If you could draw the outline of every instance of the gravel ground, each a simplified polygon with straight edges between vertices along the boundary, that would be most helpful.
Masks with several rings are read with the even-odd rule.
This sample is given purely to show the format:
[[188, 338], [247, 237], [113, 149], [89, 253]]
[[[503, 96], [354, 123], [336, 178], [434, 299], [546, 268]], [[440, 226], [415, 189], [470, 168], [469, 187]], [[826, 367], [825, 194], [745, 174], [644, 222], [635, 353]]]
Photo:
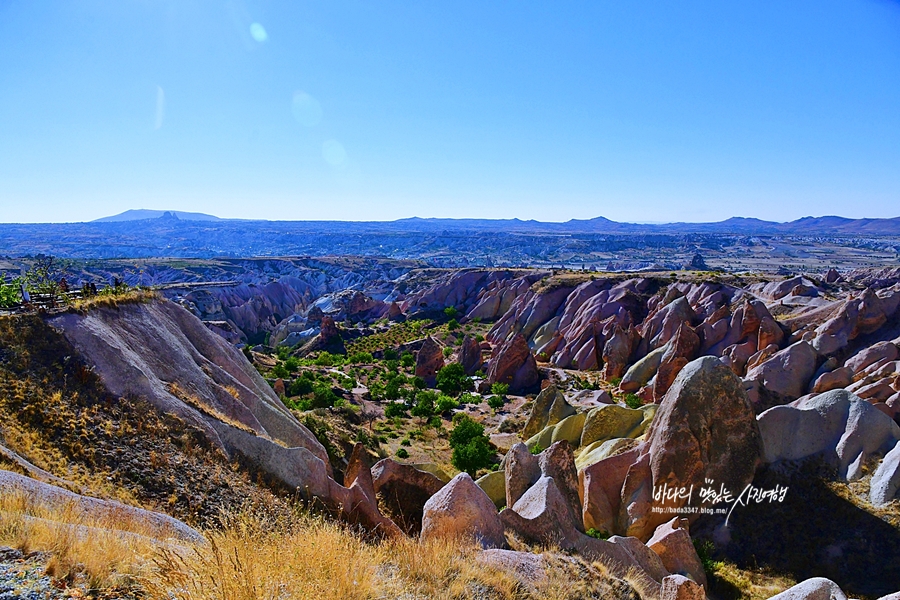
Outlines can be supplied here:
[[95, 593], [87, 589], [86, 585], [77, 581], [71, 584], [57, 580], [45, 574], [46, 562], [49, 557], [46, 553], [33, 553], [25, 555], [16, 550], [0, 546], [0, 600], [57, 600], [77, 598], [102, 598], [106, 600], [134, 600], [134, 595], [111, 592]]

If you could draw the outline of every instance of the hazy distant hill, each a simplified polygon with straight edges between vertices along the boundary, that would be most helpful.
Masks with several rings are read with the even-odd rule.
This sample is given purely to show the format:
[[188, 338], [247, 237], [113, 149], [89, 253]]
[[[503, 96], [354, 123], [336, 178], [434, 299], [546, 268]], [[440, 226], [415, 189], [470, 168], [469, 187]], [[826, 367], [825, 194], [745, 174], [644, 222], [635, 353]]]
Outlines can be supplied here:
[[218, 221], [223, 220], [218, 217], [202, 213], [140, 209], [131, 209], [116, 215], [105, 217], [91, 221], [95, 223], [108, 222], [120, 222], [141, 220], [161, 218], [167, 215], [174, 215], [178, 220], [197, 221]]
[[[381, 222], [236, 220], [179, 211], [132, 210], [94, 222], [37, 224], [0, 224], [0, 255], [23, 256], [45, 253], [65, 258], [116, 258], [314, 256], [337, 255], [373, 256], [421, 260], [435, 266], [611, 265], [623, 269], [689, 263], [695, 253], [732, 265], [731, 259], [757, 252], [751, 248], [764, 247], [770, 252], [795, 256], [799, 252], [785, 246], [802, 242], [785, 239], [791, 237], [879, 252], [879, 260], [896, 257], [900, 250], [900, 219], [849, 219], [841, 217], [809, 217], [786, 223], [736, 217], [718, 223], [622, 223], [603, 218], [557, 222], [511, 219], [458, 219], [412, 218]], [[744, 250], [728, 250], [740, 245]]]

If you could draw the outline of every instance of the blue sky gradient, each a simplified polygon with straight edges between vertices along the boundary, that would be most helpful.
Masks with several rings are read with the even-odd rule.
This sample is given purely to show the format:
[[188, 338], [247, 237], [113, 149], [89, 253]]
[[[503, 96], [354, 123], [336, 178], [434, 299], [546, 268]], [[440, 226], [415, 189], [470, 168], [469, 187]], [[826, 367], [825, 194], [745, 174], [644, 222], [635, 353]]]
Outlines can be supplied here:
[[785, 221], [804, 216], [894, 217], [900, 215], [900, 1], [818, 0], [738, 2], [433, 2], [122, 0], [0, 0], [0, 222], [83, 221], [135, 208], [178, 209], [238, 218], [384, 220], [414, 216], [512, 218], [554, 221], [602, 216], [621, 221], [716, 221], [735, 215]]

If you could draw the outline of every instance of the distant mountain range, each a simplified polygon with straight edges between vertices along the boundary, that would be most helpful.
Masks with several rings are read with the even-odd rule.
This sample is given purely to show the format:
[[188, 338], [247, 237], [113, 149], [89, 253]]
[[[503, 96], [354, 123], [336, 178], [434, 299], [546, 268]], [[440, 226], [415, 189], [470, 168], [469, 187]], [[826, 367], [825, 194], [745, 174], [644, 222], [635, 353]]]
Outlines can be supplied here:
[[890, 218], [854, 219], [836, 216], [806, 217], [788, 222], [767, 221], [755, 218], [733, 217], [720, 222], [700, 223], [679, 222], [669, 223], [638, 223], [618, 222], [602, 217], [584, 220], [574, 219], [564, 222], [543, 222], [534, 220], [506, 219], [478, 219], [426, 218], [414, 217], [390, 221], [292, 221], [230, 220], [203, 213], [139, 209], [132, 209], [116, 215], [97, 219], [91, 223], [127, 222], [151, 219], [215, 222], [238, 221], [245, 224], [252, 223], [296, 223], [300, 228], [317, 224], [334, 226], [341, 224], [353, 230], [371, 230], [417, 232], [452, 231], [496, 231], [514, 233], [608, 233], [612, 234], [653, 233], [673, 234], [698, 233], [753, 235], [846, 235], [850, 236], [873, 235], [900, 236], [900, 217]]
[[223, 220], [218, 217], [202, 213], [174, 211], [150, 210], [146, 209], [131, 209], [119, 214], [94, 220], [93, 223], [114, 222], [120, 222], [162, 218], [176, 218], [180, 220], [197, 221], [218, 221]]
[[[421, 260], [435, 266], [504, 266], [578, 264], [652, 265], [677, 256], [676, 266], [698, 253], [708, 258], [746, 256], [760, 246], [785, 255], [807, 252], [803, 248], [787, 251], [785, 245], [809, 245], [809, 240], [829, 241], [847, 247], [877, 251], [892, 257], [900, 246], [900, 219], [850, 219], [839, 217], [803, 218], [786, 224], [740, 217], [716, 223], [623, 224], [601, 217], [560, 223], [513, 219], [460, 219], [412, 218], [381, 222], [319, 221], [280, 221], [221, 219], [207, 214], [141, 209], [87, 223], [0, 224], [0, 255], [19, 257], [43, 253], [65, 258], [188, 258], [347, 255]], [[742, 251], [727, 250], [740, 246]]]

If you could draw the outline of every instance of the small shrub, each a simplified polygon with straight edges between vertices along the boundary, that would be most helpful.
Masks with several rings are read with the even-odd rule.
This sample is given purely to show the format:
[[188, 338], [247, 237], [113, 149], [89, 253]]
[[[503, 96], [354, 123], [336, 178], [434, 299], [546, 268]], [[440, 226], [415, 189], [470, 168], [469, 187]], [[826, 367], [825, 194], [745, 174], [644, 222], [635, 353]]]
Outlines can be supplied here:
[[535, 442], [529, 449], [529, 450], [532, 455], [536, 455], [540, 454], [543, 450], [543, 449], [539, 443]]
[[713, 560], [712, 556], [715, 550], [714, 544], [709, 540], [694, 539], [693, 542], [695, 549], [705, 572], [709, 575], [713, 575], [722, 566], [722, 562], [720, 561]]
[[398, 360], [400, 357], [397, 351], [393, 349], [385, 349], [383, 352], [383, 360]]
[[445, 413], [457, 408], [459, 406], [458, 402], [451, 397], [442, 393], [438, 398], [435, 405], [437, 413]]
[[444, 309], [444, 313], [447, 317], [449, 319], [454, 320], [457, 315], [458, 317], [458, 310], [454, 307], [451, 306]]
[[457, 320], [456, 319], [452, 319], [447, 323], [447, 327], [449, 331], [453, 331], [457, 330], [460, 326]]
[[348, 356], [347, 362], [351, 364], [370, 364], [374, 362], [374, 358], [370, 352], [366, 352], [360, 351]]
[[601, 531], [594, 528], [589, 528], [585, 533], [589, 536], [597, 539], [606, 540], [610, 537], [609, 533], [605, 531]]
[[459, 406], [470, 404], [477, 404], [482, 400], [477, 396], [470, 393], [463, 393], [457, 398], [457, 402]]
[[449, 357], [453, 352], [452, 348], [448, 347], [444, 347], [442, 350], [442, 353], [445, 358]]
[[490, 408], [497, 410], [501, 408], [505, 405], [507, 401], [505, 397], [500, 395], [494, 395], [487, 398], [487, 403]]
[[291, 356], [285, 360], [284, 365], [285, 369], [291, 373], [297, 372], [299, 368], [299, 358]]
[[509, 385], [504, 383], [496, 382], [492, 384], [491, 389], [492, 394], [501, 396], [505, 396], [509, 391]]
[[283, 363], [279, 362], [272, 368], [271, 372], [275, 377], [283, 379], [289, 377], [290, 373]]
[[340, 357], [332, 354], [326, 351], [323, 351], [318, 355], [314, 361], [314, 364], [318, 366], [334, 366], [340, 361]]
[[400, 357], [400, 362], [404, 368], [408, 368], [412, 367], [415, 363], [415, 359], [412, 353], [406, 350]]
[[409, 457], [409, 453], [406, 449], [401, 447], [396, 451], [396, 455], [398, 458], [405, 459]]
[[633, 393], [625, 394], [624, 401], [629, 408], [636, 409], [640, 408], [644, 404], [640, 397]]
[[409, 438], [405, 438], [400, 442], [401, 446], [405, 446], [407, 447], [411, 446], [411, 442]]

